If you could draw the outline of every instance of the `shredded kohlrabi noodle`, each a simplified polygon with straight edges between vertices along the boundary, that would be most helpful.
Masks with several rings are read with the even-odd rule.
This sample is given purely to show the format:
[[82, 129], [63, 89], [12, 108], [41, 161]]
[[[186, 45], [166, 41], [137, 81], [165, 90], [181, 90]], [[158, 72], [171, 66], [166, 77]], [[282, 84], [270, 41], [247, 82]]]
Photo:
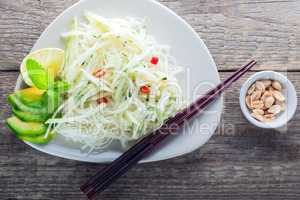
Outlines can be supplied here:
[[[62, 35], [66, 45], [66, 60], [61, 72], [61, 78], [70, 84], [70, 88], [64, 101], [52, 118], [47, 121], [48, 127], [71, 141], [82, 144], [83, 148], [98, 149], [103, 149], [115, 140], [125, 145], [146, 135], [163, 124], [165, 120], [178, 112], [183, 106], [182, 91], [174, 75], [182, 70], [175, 64], [174, 60], [169, 54], [168, 46], [159, 45], [151, 35], [147, 34], [143, 21], [131, 18], [113, 19], [104, 18], [89, 12], [85, 12], [86, 21], [73, 20], [70, 31]], [[100, 69], [101, 76], [96, 76]], [[156, 58], [156, 62], [151, 61]]]

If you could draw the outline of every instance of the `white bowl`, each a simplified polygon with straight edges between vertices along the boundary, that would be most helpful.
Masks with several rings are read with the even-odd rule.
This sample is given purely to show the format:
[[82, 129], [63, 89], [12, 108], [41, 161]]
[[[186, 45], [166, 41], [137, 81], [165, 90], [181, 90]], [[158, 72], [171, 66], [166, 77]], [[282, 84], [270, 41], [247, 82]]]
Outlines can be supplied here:
[[[240, 106], [243, 113], [247, 120], [254, 125], [261, 128], [272, 129], [280, 128], [285, 126], [292, 118], [294, 115], [297, 108], [297, 96], [296, 91], [293, 85], [288, 79], [287, 77], [277, 72], [271, 71], [263, 71], [254, 74], [244, 83], [240, 91]], [[276, 80], [280, 82], [283, 86], [283, 93], [286, 99], [286, 107], [285, 111], [281, 113], [271, 122], [261, 122], [253, 118], [248, 108], [247, 107], [245, 99], [246, 95], [247, 92], [249, 88], [254, 82], [258, 80], [262, 80], [263, 79], [267, 79]]]
[[[140, 18], [146, 18], [147, 26], [148, 31], [156, 38], [159, 43], [171, 46], [171, 53], [177, 60], [179, 65], [186, 67], [185, 74], [178, 78], [189, 101], [195, 100], [196, 96], [203, 94], [208, 90], [207, 86], [212, 87], [220, 82], [219, 75], [215, 64], [207, 48], [196, 32], [180, 17], [166, 7], [156, 1], [148, 0], [82, 0], [65, 11], [60, 15], [47, 27], [34, 46], [32, 51], [42, 48], [49, 47], [54, 47], [63, 48], [63, 44], [60, 38], [61, 33], [66, 32], [69, 26], [70, 20], [75, 16], [82, 16], [83, 12], [87, 10], [97, 13], [105, 17], [123, 17], [128, 16]], [[219, 99], [208, 108], [206, 112], [194, 121], [192, 128], [184, 133], [181, 132], [168, 138], [156, 151], [142, 161], [143, 162], [157, 161], [174, 157], [188, 153], [200, 147], [209, 140], [218, 125], [222, 108], [222, 99]], [[47, 145], [43, 146], [26, 143], [34, 148], [52, 155], [70, 159], [91, 162], [109, 162], [121, 155], [125, 151], [118, 145], [113, 145], [104, 152], [94, 152], [87, 156], [86, 152], [82, 152], [77, 144], [70, 143], [66, 141], [62, 137], [58, 137]], [[20, 76], [15, 89], [24, 88], [24, 84]]]

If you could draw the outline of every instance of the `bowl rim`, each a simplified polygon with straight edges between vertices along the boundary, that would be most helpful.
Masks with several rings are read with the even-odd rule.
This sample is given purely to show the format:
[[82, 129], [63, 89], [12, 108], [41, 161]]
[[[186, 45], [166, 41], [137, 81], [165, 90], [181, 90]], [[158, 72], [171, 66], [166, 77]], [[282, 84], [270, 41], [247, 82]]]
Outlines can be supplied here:
[[[297, 103], [298, 103], [296, 90], [294, 86], [290, 80], [285, 76], [281, 73], [273, 71], [263, 71], [252, 74], [245, 82], [244, 82], [240, 90], [240, 94], [239, 99], [240, 107], [245, 118], [252, 124], [258, 127], [268, 129], [275, 129], [280, 128], [286, 125], [293, 117], [296, 111], [297, 107]], [[261, 122], [253, 118], [250, 113], [245, 101], [246, 93], [249, 88], [255, 81], [265, 79], [271, 79], [267, 77], [272, 77], [272, 78], [281, 82], [289, 92], [292, 92], [292, 94], [288, 95], [289, 101], [293, 101], [295, 105], [291, 108], [293, 112], [288, 112], [288, 109], [284, 109], [286, 110], [281, 114], [285, 114], [287, 117], [283, 120], [279, 120], [271, 122], [272, 123]]]

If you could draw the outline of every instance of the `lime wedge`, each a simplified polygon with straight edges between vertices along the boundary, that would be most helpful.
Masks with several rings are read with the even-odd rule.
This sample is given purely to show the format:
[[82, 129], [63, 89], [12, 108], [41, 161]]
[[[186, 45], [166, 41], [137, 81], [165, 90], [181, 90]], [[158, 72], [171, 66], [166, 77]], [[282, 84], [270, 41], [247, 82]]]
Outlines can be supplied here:
[[54, 74], [55, 78], [57, 76], [60, 70], [64, 63], [65, 54], [64, 56], [64, 50], [57, 48], [44, 48], [33, 52], [26, 56], [23, 60], [20, 69], [22, 77], [26, 84], [30, 86], [34, 86], [27, 72], [26, 63], [27, 59], [31, 58], [35, 60], [41, 64], [45, 69], [51, 70]]

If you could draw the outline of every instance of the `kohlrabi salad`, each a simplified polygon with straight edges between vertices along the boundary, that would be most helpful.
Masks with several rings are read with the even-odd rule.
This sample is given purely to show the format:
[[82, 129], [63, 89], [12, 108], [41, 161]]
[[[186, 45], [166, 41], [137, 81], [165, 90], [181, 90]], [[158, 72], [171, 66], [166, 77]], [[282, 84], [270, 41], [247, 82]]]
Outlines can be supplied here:
[[176, 64], [175, 59], [170, 56], [168, 46], [158, 44], [154, 38], [147, 33], [144, 21], [132, 18], [105, 18], [90, 12], [86, 12], [83, 20], [73, 18], [68, 32], [62, 34], [62, 39], [65, 45], [65, 49], [49, 48], [41, 49], [30, 54], [25, 58], [21, 66], [21, 74], [28, 87], [18, 91], [8, 97], [9, 102], [12, 106], [13, 116], [6, 121], [9, 126], [21, 140], [39, 144], [46, 144], [58, 134], [73, 142], [81, 144], [82, 148], [91, 151], [97, 149], [104, 149], [113, 141], [117, 141], [125, 147], [129, 142], [138, 140], [160, 126], [170, 117], [177, 113], [183, 106], [183, 95], [175, 75], [182, 70]]

